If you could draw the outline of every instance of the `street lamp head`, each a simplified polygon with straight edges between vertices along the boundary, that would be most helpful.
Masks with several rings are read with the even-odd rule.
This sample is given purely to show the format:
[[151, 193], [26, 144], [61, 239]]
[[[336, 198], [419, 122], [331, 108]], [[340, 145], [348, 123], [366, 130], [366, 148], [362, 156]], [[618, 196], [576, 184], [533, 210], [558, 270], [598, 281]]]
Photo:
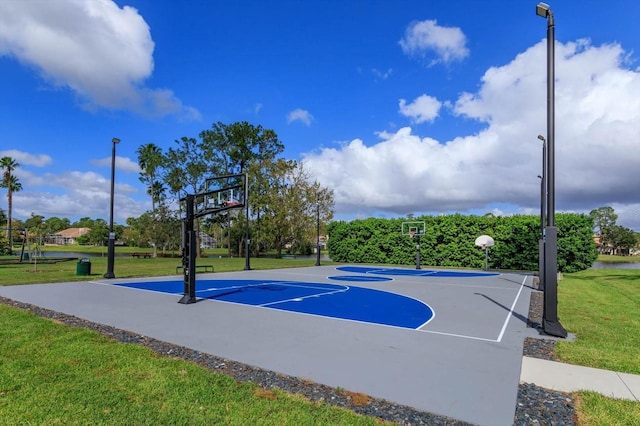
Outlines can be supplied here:
[[547, 141], [546, 140], [542, 135], [538, 135], [537, 138], [543, 142], [543, 143]]
[[550, 8], [548, 4], [541, 2], [537, 4], [536, 9], [536, 14], [541, 17], [546, 18], [549, 16], [550, 12]]
[[117, 138], [113, 138], [112, 141], [114, 144], [118, 144], [120, 141], [121, 140]]

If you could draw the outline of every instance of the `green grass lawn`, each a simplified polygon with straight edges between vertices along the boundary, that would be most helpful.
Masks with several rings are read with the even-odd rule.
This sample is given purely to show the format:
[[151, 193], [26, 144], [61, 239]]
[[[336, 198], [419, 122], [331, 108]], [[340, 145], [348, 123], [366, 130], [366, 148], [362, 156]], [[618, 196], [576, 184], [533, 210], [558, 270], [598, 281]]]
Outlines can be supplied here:
[[[264, 392], [251, 385], [240, 385], [231, 380], [182, 361], [160, 357], [142, 347], [112, 342], [92, 332], [70, 328], [0, 304], [0, 419], [0, 423], [47, 424], [67, 423], [76, 424], [151, 424], [246, 424], [246, 418], [264, 424], [375, 424], [375, 420], [367, 419], [280, 393]], [[569, 332], [577, 336], [576, 341], [561, 341], [556, 345], [557, 354], [563, 362], [636, 374], [640, 374], [640, 270], [594, 269], [564, 276], [558, 283], [558, 312], [560, 321]], [[93, 268], [89, 277], [76, 275], [76, 261], [35, 265], [31, 263], [0, 265], [0, 284], [7, 285], [101, 279], [106, 269], [106, 257], [90, 258]], [[588, 392], [576, 393], [580, 425], [640, 425], [640, 402], [616, 400]], [[115, 259], [115, 276], [120, 278], [173, 275], [181, 259], [171, 258], [139, 259], [124, 257]], [[252, 269], [312, 266], [316, 260], [302, 259], [251, 258]], [[210, 257], [198, 259], [198, 264], [213, 264], [216, 272], [242, 270], [245, 265], [245, 258], [220, 258], [213, 252]]]
[[599, 255], [597, 260], [601, 262], [612, 263], [636, 263], [640, 262], [640, 256], [624, 256], [604, 255]]
[[575, 342], [561, 341], [556, 346], [557, 355], [565, 362], [635, 374], [640, 374], [640, 270], [610, 269], [594, 269], [566, 275], [558, 284], [558, 313], [560, 321], [567, 330], [577, 336]]
[[262, 389], [251, 383], [239, 383], [227, 376], [209, 371], [193, 363], [159, 355], [140, 345], [117, 343], [92, 331], [65, 326], [36, 316], [26, 311], [0, 304], [0, 419], [0, 425], [33, 424], [62, 424], [85, 425], [91, 424], [186, 425], [245, 425], [252, 424], [275, 425], [370, 425], [381, 424], [379, 420], [358, 415], [345, 409], [314, 402], [277, 390]]
[[[594, 269], [566, 275], [558, 284], [558, 313], [560, 321], [569, 332], [576, 335], [576, 341], [559, 341], [556, 346], [556, 353], [563, 362], [635, 374], [640, 374], [640, 270], [610, 269]], [[577, 392], [579, 425], [640, 425], [640, 402], [613, 399], [591, 392]]]
[[[0, 283], [7, 285], [80, 281], [102, 279], [107, 269], [107, 257], [91, 257], [91, 275], [77, 275], [77, 259], [55, 263], [43, 263], [31, 262], [0, 264]], [[175, 275], [177, 266], [181, 265], [181, 258], [148, 258], [116, 257], [114, 261], [114, 273], [117, 278], [128, 278]], [[301, 267], [315, 265], [315, 259], [279, 259], [267, 257], [263, 258], [250, 258], [250, 269], [267, 269]], [[216, 272], [238, 271], [244, 269], [246, 262], [244, 258], [210, 257], [206, 258], [198, 258], [196, 264], [201, 265], [213, 265]], [[334, 262], [322, 260], [323, 266]]]

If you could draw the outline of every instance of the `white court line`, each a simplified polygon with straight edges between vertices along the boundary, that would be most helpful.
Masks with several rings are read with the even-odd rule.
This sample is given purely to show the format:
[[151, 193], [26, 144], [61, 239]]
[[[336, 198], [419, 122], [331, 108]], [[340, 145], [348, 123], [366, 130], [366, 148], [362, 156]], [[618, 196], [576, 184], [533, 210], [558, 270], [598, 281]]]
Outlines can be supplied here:
[[[305, 299], [316, 297], [326, 296], [345, 292], [349, 290], [349, 286], [343, 286], [343, 288], [332, 291], [322, 293], [318, 293], [306, 296], [287, 299], [271, 302], [263, 304], [257, 305], [255, 306], [266, 307], [291, 301], [301, 301]], [[312, 287], [304, 287], [309, 288], [315, 289]], [[305, 286], [297, 286], [299, 287], [303, 287]], [[320, 288], [315, 288], [316, 290]]]
[[[233, 286], [221, 287], [212, 287], [205, 289], [200, 290], [196, 290], [196, 293], [211, 291], [227, 290], [247, 288], [258, 287], [268, 285], [280, 285], [288, 287], [296, 287], [300, 288], [322, 290], [326, 290], [326, 287], [318, 287], [311, 285], [298, 284], [301, 282], [283, 281], [272, 281], [266, 282], [267, 281], [254, 284], [237, 285]], [[342, 291], [349, 288], [347, 286], [341, 285], [342, 289], [339, 290]]]
[[[254, 284], [232, 286], [215, 288], [211, 288], [195, 291], [198, 293], [209, 291], [219, 291], [258, 287], [268, 285], [279, 285], [287, 287], [317, 290], [326, 290], [326, 287], [319, 287], [312, 285], [307, 285], [286, 281], [271, 281], [269, 282], [262, 282]], [[288, 299], [284, 299], [262, 304], [251, 306], [266, 307], [292, 301], [301, 301], [308, 298], [325, 296], [345, 292], [349, 290], [349, 286], [342, 285], [338, 286], [336, 285], [334, 290], [317, 293], [301, 297], [296, 297]]]
[[512, 317], [515, 306], [517, 302], [524, 287], [524, 285], [527, 279], [526, 275], [522, 282], [519, 290], [509, 311], [506, 318], [500, 333], [496, 341], [499, 342], [501, 341], [503, 336], [505, 332], [510, 319]]
[[448, 336], [452, 337], [468, 339], [473, 340], [477, 340], [495, 343], [499, 343], [501, 341], [495, 339], [487, 338], [472, 336], [458, 334], [452, 333], [441, 332], [429, 330], [415, 330], [424, 333], [434, 334]]

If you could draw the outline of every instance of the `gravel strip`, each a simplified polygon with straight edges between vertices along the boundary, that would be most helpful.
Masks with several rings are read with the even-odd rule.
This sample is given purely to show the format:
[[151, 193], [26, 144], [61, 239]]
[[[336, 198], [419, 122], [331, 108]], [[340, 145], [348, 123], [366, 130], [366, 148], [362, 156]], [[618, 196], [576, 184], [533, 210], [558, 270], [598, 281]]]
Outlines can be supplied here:
[[[88, 321], [69, 315], [0, 297], [0, 303], [31, 311], [38, 316], [55, 320], [70, 326], [79, 327], [93, 330], [116, 341], [142, 345], [162, 355], [173, 357], [196, 363], [212, 371], [228, 375], [240, 382], [253, 382], [267, 389], [276, 388], [289, 392], [302, 395], [312, 401], [320, 401], [333, 405], [342, 407], [363, 415], [375, 417], [401, 425], [470, 425], [469, 423], [417, 410], [413, 408], [366, 396], [265, 370], [165, 342], [127, 331]], [[570, 394], [548, 390], [529, 384], [519, 384], [514, 421], [514, 425], [575, 425], [575, 416], [574, 403]], [[526, 338], [523, 354], [527, 356], [549, 359], [555, 359], [553, 353], [555, 341], [546, 339], [536, 339]], [[542, 293], [533, 291], [531, 297], [529, 323], [530, 327], [540, 328], [542, 311]]]
[[[519, 426], [540, 425], [577, 425], [574, 399], [571, 394], [546, 389], [527, 383], [521, 383], [519, 386], [514, 424]], [[555, 347], [556, 339], [532, 338], [527, 337], [524, 341], [523, 354], [525, 356], [554, 361], [559, 361], [555, 354]], [[544, 293], [540, 291], [531, 291], [528, 319], [528, 326], [537, 330], [542, 334], [542, 321], [544, 297]]]

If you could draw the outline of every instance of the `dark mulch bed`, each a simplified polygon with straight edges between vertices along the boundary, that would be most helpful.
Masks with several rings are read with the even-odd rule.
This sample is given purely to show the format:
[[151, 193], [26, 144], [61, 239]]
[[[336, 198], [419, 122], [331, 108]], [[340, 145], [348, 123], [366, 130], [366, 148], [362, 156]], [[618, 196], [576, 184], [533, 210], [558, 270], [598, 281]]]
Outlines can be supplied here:
[[[417, 410], [413, 408], [370, 397], [366, 398], [367, 403], [363, 405], [360, 396], [344, 390], [334, 388], [246, 365], [233, 361], [111, 327], [91, 322], [72, 316], [0, 297], [0, 303], [28, 310], [41, 317], [53, 319], [71, 326], [87, 328], [120, 342], [140, 344], [162, 355], [174, 357], [197, 363], [211, 370], [228, 375], [241, 382], [254, 382], [267, 389], [277, 388], [296, 394], [300, 394], [313, 401], [322, 401], [332, 405], [343, 407], [364, 415], [375, 417], [402, 425], [470, 425], [468, 423]], [[514, 425], [575, 425], [574, 403], [570, 394], [548, 390], [529, 384], [519, 384], [514, 420]], [[554, 360], [554, 339], [525, 339], [523, 355]], [[531, 296], [529, 316], [529, 326], [540, 329], [542, 311], [542, 293], [534, 291]]]

